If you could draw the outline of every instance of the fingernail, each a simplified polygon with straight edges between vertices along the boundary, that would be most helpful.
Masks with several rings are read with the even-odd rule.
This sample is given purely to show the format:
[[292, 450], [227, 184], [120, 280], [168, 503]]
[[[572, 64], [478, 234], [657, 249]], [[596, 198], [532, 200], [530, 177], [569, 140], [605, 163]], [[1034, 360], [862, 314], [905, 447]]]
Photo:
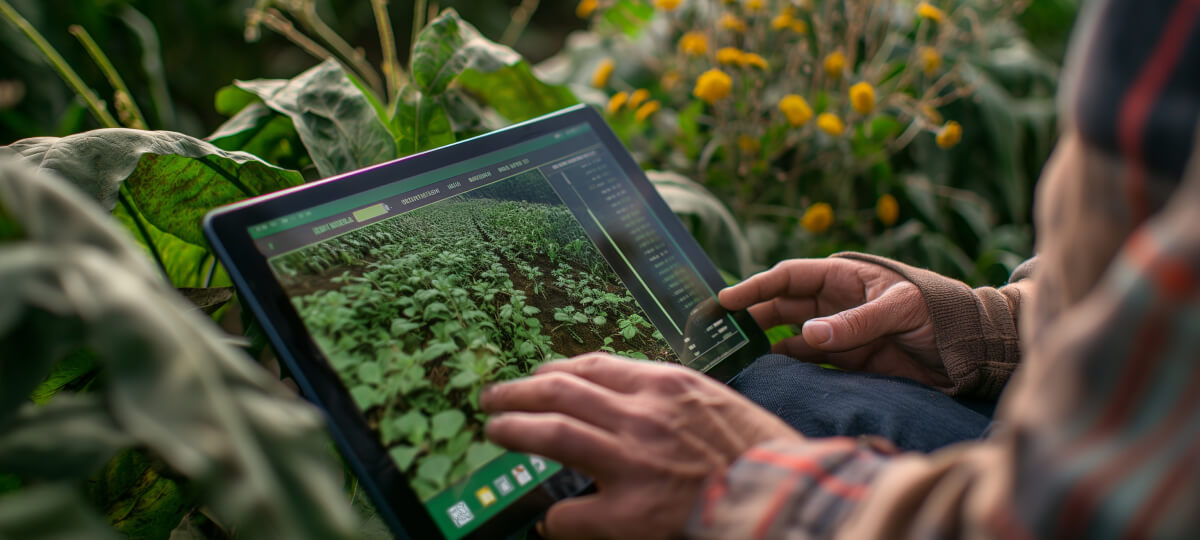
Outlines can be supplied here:
[[544, 539], [546, 537], [545, 526], [545, 521], [538, 521], [535, 526], [538, 536]]
[[824, 321], [814, 320], [809, 320], [802, 326], [802, 333], [806, 341], [813, 345], [822, 345], [832, 340], [832, 328], [830, 324]]

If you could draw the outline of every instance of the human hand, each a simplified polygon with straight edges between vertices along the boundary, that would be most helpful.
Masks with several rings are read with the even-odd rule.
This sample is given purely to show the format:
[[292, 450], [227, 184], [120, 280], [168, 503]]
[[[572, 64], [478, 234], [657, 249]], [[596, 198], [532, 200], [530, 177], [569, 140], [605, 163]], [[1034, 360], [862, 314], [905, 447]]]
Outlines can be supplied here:
[[747, 309], [763, 329], [788, 324], [803, 325], [801, 335], [784, 340], [774, 346], [774, 351], [807, 361], [830, 364], [844, 369], [905, 377], [932, 386], [948, 386], [952, 384], [937, 351], [931, 318], [919, 289], [899, 274], [880, 265], [850, 259], [829, 258], [825, 259], [796, 259], [785, 261], [719, 293], [719, 300], [725, 308], [733, 310]]
[[479, 402], [485, 412], [500, 413], [487, 423], [487, 436], [495, 443], [513, 450], [546, 456], [594, 478], [598, 492], [561, 501], [550, 507], [539, 529], [548, 538], [665, 538], [678, 537], [708, 475], [724, 467], [749, 448], [765, 441], [783, 438], [802, 439], [801, 435], [733, 390], [700, 373], [677, 365], [655, 364], [596, 353], [543, 365], [533, 377], [488, 387]]

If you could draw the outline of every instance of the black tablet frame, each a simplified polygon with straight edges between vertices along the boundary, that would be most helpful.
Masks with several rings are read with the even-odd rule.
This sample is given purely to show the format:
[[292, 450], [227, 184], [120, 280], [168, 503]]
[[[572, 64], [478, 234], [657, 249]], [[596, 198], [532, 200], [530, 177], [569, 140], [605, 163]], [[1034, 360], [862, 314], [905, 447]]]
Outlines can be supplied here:
[[[327, 413], [331, 433], [368, 494], [373, 498], [383, 519], [400, 538], [442, 538], [437, 526], [375, 435], [371, 432], [350, 395], [307, 332], [305, 326], [270, 269], [267, 258], [257, 250], [247, 229], [252, 226], [327, 202], [392, 183], [583, 123], [588, 123], [655, 214], [713, 290], [719, 290], [726, 285], [719, 271], [651, 184], [645, 174], [599, 114], [589, 106], [579, 105], [510, 127], [433, 150], [215, 209], [205, 217], [202, 230], [236, 286], [245, 309], [249, 309], [261, 324], [268, 339], [296, 381], [303, 395]], [[566, 468], [472, 532], [466, 538], [501, 538], [531, 524], [556, 498], [552, 495], [579, 481]], [[726, 383], [770, 347], [766, 336], [745, 310], [731, 314], [750, 341], [706, 373]]]

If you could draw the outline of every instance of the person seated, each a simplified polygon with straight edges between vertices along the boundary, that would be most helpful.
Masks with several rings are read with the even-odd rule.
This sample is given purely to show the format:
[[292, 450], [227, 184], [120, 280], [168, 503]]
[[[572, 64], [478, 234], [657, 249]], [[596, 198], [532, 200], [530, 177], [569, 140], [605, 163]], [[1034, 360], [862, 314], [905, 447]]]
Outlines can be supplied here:
[[[489, 387], [480, 402], [493, 416], [486, 429], [491, 440], [515, 450], [544, 455], [594, 477], [597, 492], [556, 503], [538, 527], [549, 538], [998, 537], [1192, 537], [1200, 528], [1200, 167], [1196, 151], [1200, 96], [1200, 9], [1194, 0], [1108, 0], [1088, 4], [1074, 39], [1061, 91], [1062, 136], [1039, 186], [1036, 200], [1037, 258], [1019, 268], [1006, 287], [978, 289], [901, 263], [859, 254], [786, 262], [719, 293], [727, 309], [748, 308], [761, 325], [803, 324], [801, 335], [776, 344], [775, 353], [754, 363], [728, 387], [686, 368], [595, 354], [545, 365], [531, 378]], [[985, 401], [1001, 398], [994, 423]]]

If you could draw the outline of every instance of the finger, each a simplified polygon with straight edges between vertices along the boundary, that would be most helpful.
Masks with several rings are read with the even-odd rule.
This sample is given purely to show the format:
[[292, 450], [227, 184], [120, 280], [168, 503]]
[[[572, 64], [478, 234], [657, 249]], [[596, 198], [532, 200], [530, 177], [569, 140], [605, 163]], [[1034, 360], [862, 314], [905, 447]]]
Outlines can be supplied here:
[[557, 413], [537, 413], [511, 412], [492, 417], [485, 427], [487, 438], [496, 444], [514, 451], [536, 454], [555, 460], [594, 478], [607, 478], [613, 473], [613, 457], [619, 455], [622, 450], [615, 436], [581, 420]]
[[548, 509], [542, 523], [541, 532], [547, 540], [598, 538], [606, 536], [603, 531], [614, 524], [615, 520], [601, 495], [592, 494], [559, 501]]
[[536, 370], [539, 375], [557, 372], [571, 374], [620, 393], [632, 393], [643, 387], [647, 379], [661, 374], [664, 369], [672, 369], [666, 365], [623, 358], [603, 353], [591, 353], [569, 359], [545, 363]]
[[809, 320], [802, 326], [802, 334], [808, 344], [817, 349], [828, 352], [839, 352], [854, 349], [887, 335], [912, 330], [921, 324], [924, 302], [917, 287], [909, 282], [901, 282], [889, 287], [878, 299], [827, 317]]
[[739, 310], [779, 296], [810, 296], [816, 294], [823, 287], [827, 273], [833, 268], [844, 263], [839, 259], [792, 259], [780, 263], [770, 269], [753, 276], [740, 283], [720, 291], [718, 297], [723, 307], [732, 310]]
[[555, 412], [567, 415], [611, 431], [616, 430], [613, 424], [621, 414], [620, 404], [623, 397], [612, 390], [570, 373], [559, 371], [548, 371], [528, 378], [495, 385], [487, 389], [480, 397], [480, 405], [484, 412], [490, 413], [512, 411], [535, 412]]
[[818, 315], [816, 300], [810, 297], [806, 298], [778, 297], [752, 306], [747, 310], [761, 328], [766, 329], [785, 324], [800, 324]]

